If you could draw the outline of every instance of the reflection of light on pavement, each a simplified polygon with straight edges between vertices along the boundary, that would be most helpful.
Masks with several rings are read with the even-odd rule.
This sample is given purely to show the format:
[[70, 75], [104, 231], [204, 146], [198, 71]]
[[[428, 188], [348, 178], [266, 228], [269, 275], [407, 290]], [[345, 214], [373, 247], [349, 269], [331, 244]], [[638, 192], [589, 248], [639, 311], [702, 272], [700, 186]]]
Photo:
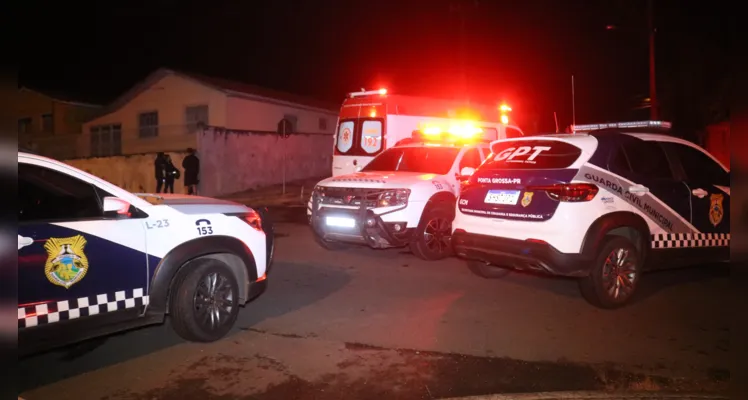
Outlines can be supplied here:
[[455, 302], [465, 294], [462, 292], [443, 293], [437, 297], [433, 297], [419, 301], [415, 301], [405, 310], [409, 316], [404, 322], [399, 324], [398, 328], [400, 337], [414, 336], [418, 344], [424, 348], [435, 348], [438, 341], [438, 335], [440, 326], [447, 313]]

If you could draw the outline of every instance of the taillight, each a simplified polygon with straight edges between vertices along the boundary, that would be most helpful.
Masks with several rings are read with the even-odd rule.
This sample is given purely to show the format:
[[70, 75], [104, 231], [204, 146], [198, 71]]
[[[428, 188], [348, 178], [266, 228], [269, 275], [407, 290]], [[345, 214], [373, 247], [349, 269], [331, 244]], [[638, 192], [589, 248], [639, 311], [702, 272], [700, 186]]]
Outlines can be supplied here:
[[579, 183], [575, 183], [573, 184], [559, 184], [544, 186], [537, 186], [528, 188], [529, 191], [545, 191], [550, 198], [558, 201], [569, 202], [584, 202], [592, 200], [600, 190], [595, 184]]
[[242, 220], [243, 220], [248, 224], [255, 229], [259, 231], [262, 231], [261, 217], [260, 216], [256, 211], [253, 210], [248, 213], [241, 216]]

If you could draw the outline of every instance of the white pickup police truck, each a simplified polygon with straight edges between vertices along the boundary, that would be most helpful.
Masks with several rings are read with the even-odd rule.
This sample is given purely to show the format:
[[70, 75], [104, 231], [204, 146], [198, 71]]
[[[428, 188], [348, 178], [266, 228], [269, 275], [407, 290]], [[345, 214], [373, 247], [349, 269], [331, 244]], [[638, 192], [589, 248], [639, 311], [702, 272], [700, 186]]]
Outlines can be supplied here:
[[450, 142], [430, 143], [416, 139], [405, 141], [379, 154], [358, 172], [325, 179], [317, 184], [308, 203], [307, 214], [316, 240], [323, 247], [332, 250], [338, 249], [350, 243], [367, 245], [373, 248], [403, 247], [408, 246], [417, 257], [427, 260], [441, 259], [453, 254], [450, 239], [456, 199], [460, 189], [460, 182], [466, 178], [480, 165], [490, 152], [488, 142], [475, 142], [464, 144]]
[[173, 195], [136, 195], [64, 163], [35, 155], [18, 152], [18, 331], [19, 349], [22, 355], [135, 327], [162, 322], [168, 313], [176, 333], [188, 340], [205, 342], [220, 339], [231, 329], [237, 317], [238, 308], [261, 294], [266, 286], [273, 253], [273, 227], [264, 216], [265, 210], [254, 210], [243, 205], [221, 200], [195, 196]]

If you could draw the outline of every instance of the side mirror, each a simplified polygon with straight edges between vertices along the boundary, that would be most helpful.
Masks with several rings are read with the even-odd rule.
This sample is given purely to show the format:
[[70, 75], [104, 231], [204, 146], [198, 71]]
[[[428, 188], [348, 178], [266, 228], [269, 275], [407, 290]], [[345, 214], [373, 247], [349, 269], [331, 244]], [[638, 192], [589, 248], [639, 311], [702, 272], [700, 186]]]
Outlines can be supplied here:
[[131, 204], [125, 200], [115, 197], [108, 196], [103, 198], [103, 209], [104, 215], [109, 216], [130, 216], [130, 210]]
[[470, 167], [465, 167], [460, 171], [460, 175], [463, 177], [468, 177], [473, 175], [475, 171], [475, 169]]

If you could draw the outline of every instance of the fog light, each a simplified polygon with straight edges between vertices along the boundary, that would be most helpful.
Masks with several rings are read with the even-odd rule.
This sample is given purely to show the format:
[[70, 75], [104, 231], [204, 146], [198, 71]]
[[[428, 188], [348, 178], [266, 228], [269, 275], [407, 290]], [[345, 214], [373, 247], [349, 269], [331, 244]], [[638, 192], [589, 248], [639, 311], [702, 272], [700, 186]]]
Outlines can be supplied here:
[[395, 224], [394, 226], [394, 230], [398, 232], [401, 231], [402, 228], [400, 224]]
[[372, 218], [368, 218], [366, 221], [367, 226], [371, 227], [375, 226], [375, 220]]

